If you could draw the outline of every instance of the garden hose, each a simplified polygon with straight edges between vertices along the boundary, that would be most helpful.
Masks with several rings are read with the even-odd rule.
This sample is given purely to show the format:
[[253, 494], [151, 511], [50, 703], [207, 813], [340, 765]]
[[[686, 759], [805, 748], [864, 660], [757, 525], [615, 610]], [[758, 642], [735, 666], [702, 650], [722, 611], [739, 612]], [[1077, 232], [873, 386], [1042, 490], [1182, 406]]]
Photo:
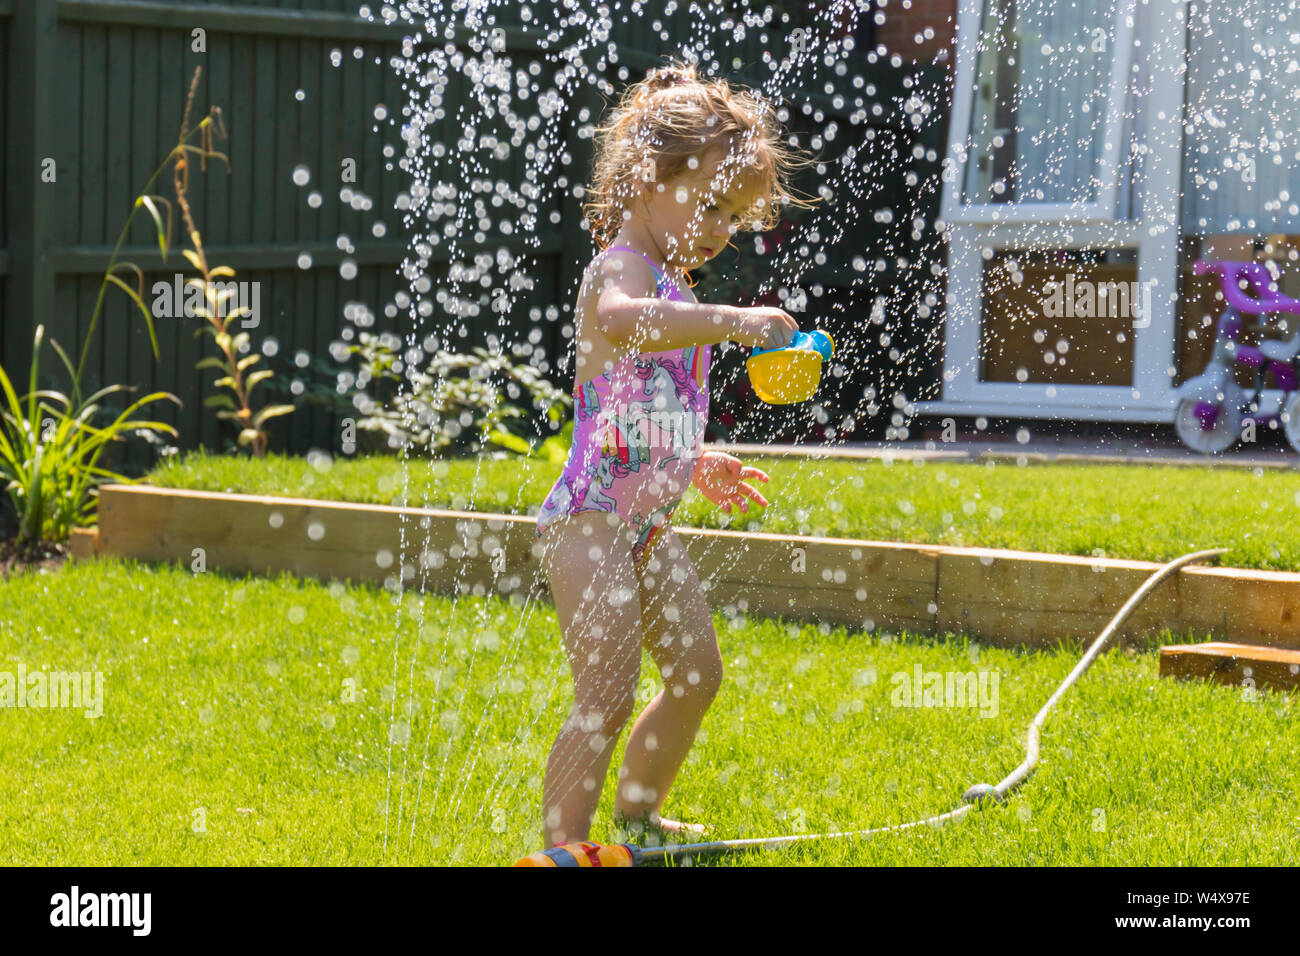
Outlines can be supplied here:
[[[857, 831], [730, 840], [673, 846], [641, 847], [626, 845], [626, 865], [663, 862], [668, 859], [704, 857], [742, 851], [779, 849], [800, 842], [851, 836], [862, 837], [908, 829], [927, 824], [934, 825], [962, 818], [975, 806], [982, 807], [987, 799], [1003, 803], [1008, 793], [1026, 780], [1037, 764], [1039, 753], [1039, 732], [1047, 715], [1066, 692], [1093, 663], [1120, 626], [1157, 585], [1180, 568], [1197, 560], [1225, 553], [1229, 549], [1217, 548], [1186, 554], [1171, 561], [1155, 571], [1133, 594], [1097, 637], [1084, 655], [1043, 706], [1028, 729], [1025, 760], [997, 785], [978, 784], [965, 791], [962, 805], [946, 813], [911, 822]], [[565, 862], [559, 865], [583, 865]]]

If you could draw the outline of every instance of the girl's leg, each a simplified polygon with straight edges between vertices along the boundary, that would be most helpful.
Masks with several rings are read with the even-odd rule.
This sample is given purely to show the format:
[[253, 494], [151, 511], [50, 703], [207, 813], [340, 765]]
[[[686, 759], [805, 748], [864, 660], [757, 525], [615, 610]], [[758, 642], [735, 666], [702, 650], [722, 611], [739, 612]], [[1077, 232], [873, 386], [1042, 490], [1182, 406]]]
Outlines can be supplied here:
[[547, 763], [543, 797], [544, 844], [548, 847], [587, 839], [616, 742], [633, 709], [641, 659], [641, 613], [628, 529], [617, 516], [585, 511], [558, 519], [541, 536], [545, 544], [541, 562], [549, 580], [574, 681], [574, 707], [557, 737]]
[[693, 742], [703, 717], [721, 685], [722, 661], [709, 608], [697, 574], [677, 533], [667, 526], [638, 574], [645, 646], [658, 667], [665, 686], [640, 715], [628, 740], [615, 803], [615, 815], [658, 821], [660, 808]]

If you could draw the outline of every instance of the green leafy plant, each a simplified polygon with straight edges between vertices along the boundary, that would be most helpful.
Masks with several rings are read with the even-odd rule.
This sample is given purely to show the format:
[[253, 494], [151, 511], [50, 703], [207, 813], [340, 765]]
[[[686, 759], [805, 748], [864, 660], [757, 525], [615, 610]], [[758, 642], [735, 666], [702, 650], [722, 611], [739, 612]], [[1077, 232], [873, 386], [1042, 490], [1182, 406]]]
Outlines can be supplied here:
[[[371, 436], [368, 450], [392, 450], [406, 445], [432, 455], [473, 454], [492, 447], [521, 455], [563, 462], [568, 452], [573, 419], [561, 428], [573, 398], [552, 385], [527, 362], [503, 353], [479, 347], [464, 355], [445, 351], [408, 350], [407, 358], [414, 356], [419, 368], [408, 363], [401, 354], [402, 340], [392, 333], [376, 334], [360, 331], [356, 343], [337, 342], [330, 348], [336, 365], [311, 358], [306, 371], [295, 369], [292, 383], [286, 375], [279, 376], [275, 387], [301, 395], [304, 401], [328, 407], [338, 418], [355, 417], [358, 431]], [[525, 404], [544, 411], [553, 433], [544, 437], [536, 434]], [[338, 364], [350, 366], [339, 372]]]
[[[436, 350], [421, 369], [405, 364], [396, 350], [402, 345], [398, 337], [360, 332], [357, 343], [346, 347], [347, 353], [356, 355], [363, 361], [354, 403], [361, 414], [356, 427], [386, 435], [390, 449], [408, 445], [434, 455], [441, 453], [475, 453], [491, 445], [522, 455], [539, 454], [550, 459], [557, 450], [553, 436], [543, 441], [532, 441], [507, 425], [525, 418], [526, 412], [512, 400], [528, 392], [535, 408], [545, 409], [550, 420], [557, 423], [565, 405], [572, 404], [572, 398], [554, 387], [528, 363], [517, 363], [504, 353], [477, 347], [467, 354]], [[365, 386], [384, 382], [403, 383], [405, 387], [387, 389], [387, 399], [378, 400], [365, 391]]]
[[[4, 393], [0, 413], [0, 476], [18, 518], [17, 549], [20, 555], [27, 553], [40, 541], [64, 542], [72, 528], [91, 523], [97, 485], [106, 482], [132, 483], [130, 479], [100, 466], [99, 461], [109, 443], [134, 433], [154, 436], [159, 432], [175, 436], [175, 429], [164, 423], [133, 418], [140, 407], [161, 399], [179, 400], [169, 393], [155, 392], [132, 403], [106, 426], [96, 426], [103, 398], [118, 392], [133, 390], [121, 385], [106, 386], [84, 399], [37, 387], [44, 326], [38, 326], [35, 333], [28, 392], [20, 398], [7, 374], [0, 367], [0, 392]], [[75, 370], [58, 342], [50, 341], [75, 384], [78, 380]]]

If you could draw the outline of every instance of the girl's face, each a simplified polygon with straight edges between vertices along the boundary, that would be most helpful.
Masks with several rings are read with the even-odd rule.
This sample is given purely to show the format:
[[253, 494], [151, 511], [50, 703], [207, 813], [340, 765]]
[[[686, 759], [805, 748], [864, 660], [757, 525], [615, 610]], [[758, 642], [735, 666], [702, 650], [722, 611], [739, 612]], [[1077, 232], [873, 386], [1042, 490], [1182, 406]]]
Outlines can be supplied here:
[[[653, 240], [661, 251], [665, 262], [687, 270], [695, 268], [717, 255], [728, 243], [732, 234], [742, 225], [744, 214], [751, 209], [759, 184], [755, 176], [744, 181], [732, 170], [719, 177], [718, 168], [727, 155], [722, 147], [714, 147], [700, 156], [696, 169], [684, 166], [680, 172], [664, 182], [662, 192], [655, 186], [645, 196], [645, 220]], [[728, 174], [732, 177], [730, 183], [723, 180]]]

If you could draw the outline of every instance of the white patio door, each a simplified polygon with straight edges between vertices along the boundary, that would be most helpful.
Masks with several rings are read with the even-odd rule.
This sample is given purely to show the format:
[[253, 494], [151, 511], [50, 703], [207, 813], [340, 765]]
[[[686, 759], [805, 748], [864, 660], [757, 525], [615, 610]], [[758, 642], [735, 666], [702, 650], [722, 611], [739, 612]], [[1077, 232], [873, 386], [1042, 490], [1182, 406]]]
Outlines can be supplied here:
[[[921, 412], [1111, 420], [1168, 421], [1171, 417], [1177, 268], [1181, 124], [1186, 51], [1184, 0], [960, 0], [956, 78], [948, 156], [944, 165], [943, 221], [950, 247], [942, 400], [917, 404]], [[1060, 314], [1060, 275], [1072, 291], [1092, 282], [1102, 300], [1109, 294], [1110, 315]], [[1128, 296], [1129, 313], [1116, 322], [1116, 287]], [[1013, 301], [1019, 315], [1003, 322], [994, 315]], [[1132, 282], [1101, 281], [1130, 273]], [[1093, 261], [1090, 272], [1069, 263]]]

